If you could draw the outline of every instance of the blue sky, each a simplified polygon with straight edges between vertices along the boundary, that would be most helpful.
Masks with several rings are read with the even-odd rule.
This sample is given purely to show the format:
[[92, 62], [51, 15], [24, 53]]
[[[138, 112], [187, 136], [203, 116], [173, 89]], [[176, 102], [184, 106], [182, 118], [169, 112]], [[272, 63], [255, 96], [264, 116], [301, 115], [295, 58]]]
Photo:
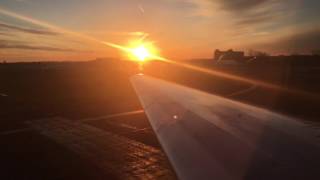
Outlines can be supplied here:
[[[106, 41], [121, 44], [125, 44], [133, 36], [134, 32], [144, 32], [149, 34], [150, 40], [154, 41], [161, 50], [162, 54], [168, 57], [176, 59], [205, 58], [210, 57], [215, 48], [224, 49], [230, 48], [243, 50], [254, 49], [268, 52], [274, 54], [307, 53], [320, 48], [320, 29], [319, 12], [320, 2], [316, 0], [116, 0], [1, 0], [0, 8], [22, 15]], [[11, 17], [0, 12], [0, 56], [12, 61], [33, 60], [86, 60], [98, 57], [118, 57], [122, 55], [116, 50], [96, 44], [55, 32], [55, 30], [37, 25]]]

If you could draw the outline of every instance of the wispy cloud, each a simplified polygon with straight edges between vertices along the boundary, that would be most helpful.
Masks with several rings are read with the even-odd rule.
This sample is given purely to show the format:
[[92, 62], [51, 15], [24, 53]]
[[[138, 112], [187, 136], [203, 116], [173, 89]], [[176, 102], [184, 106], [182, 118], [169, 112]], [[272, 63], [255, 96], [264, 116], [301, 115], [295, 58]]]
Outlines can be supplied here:
[[8, 30], [11, 31], [17, 31], [21, 32], [34, 34], [39, 35], [58, 35], [59, 33], [47, 30], [27, 28], [19, 26], [8, 24], [1, 22], [0, 23], [0, 29], [8, 31]]
[[240, 18], [239, 15], [236, 19], [236, 23], [235, 24], [239, 26], [245, 26], [259, 24], [263, 24], [267, 23], [274, 22], [280, 18], [282, 17], [280, 13], [276, 12], [267, 12], [263, 11], [261, 12], [255, 12], [251, 14], [252, 13], [245, 14], [247, 15], [242, 15]]
[[253, 25], [269, 23], [278, 23], [276, 22], [284, 19], [282, 18], [290, 17], [291, 13], [290, 14], [290, 9], [296, 0], [292, 0], [289, 4], [287, 0], [278, 1], [280, 0], [214, 0], [216, 1], [210, 0], [211, 1], [217, 3], [220, 8], [225, 11], [233, 15], [233, 18], [237, 25]]
[[[224, 9], [230, 11], [236, 12], [240, 12], [249, 11], [263, 5], [267, 5], [265, 4], [273, 1], [275, 0], [215, 0], [215, 2], [218, 2], [221, 6]], [[210, 0], [212, 1], [214, 0]]]
[[28, 2], [28, 0], [14, 0], [17, 2]]
[[0, 49], [15, 49], [30, 50], [34, 50], [51, 51], [69, 52], [81, 52], [73, 49], [53, 47], [47, 46], [31, 45], [25, 42], [10, 40], [0, 40]]
[[10, 36], [12, 35], [6, 32], [0, 32], [0, 36]]
[[264, 24], [277, 23], [285, 18], [291, 17], [292, 13], [290, 12], [295, 9], [293, 7], [298, 0], [262, 0], [187, 0], [195, 4], [194, 8], [197, 9], [198, 14], [202, 14], [210, 16], [213, 18], [218, 17], [225, 17], [229, 22], [233, 23], [238, 26], [257, 25]]
[[254, 47], [267, 50], [271, 52], [275, 52], [275, 53], [279, 52], [292, 53], [311, 53], [312, 50], [319, 50], [320, 48], [320, 28], [317, 29], [307, 30], [289, 35], [283, 37], [272, 41], [270, 42], [260, 43], [252, 45]]

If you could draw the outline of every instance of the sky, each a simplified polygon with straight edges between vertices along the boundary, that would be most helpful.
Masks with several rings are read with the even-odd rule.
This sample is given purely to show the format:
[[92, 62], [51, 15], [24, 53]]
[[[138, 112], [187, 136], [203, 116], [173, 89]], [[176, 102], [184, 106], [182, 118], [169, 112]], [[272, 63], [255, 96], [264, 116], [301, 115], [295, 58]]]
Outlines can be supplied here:
[[[267, 52], [274, 55], [283, 54], [309, 53], [320, 48], [320, 1], [316, 0], [0, 0], [0, 60], [13, 61], [38, 61], [89, 60], [108, 57], [113, 58], [124, 58], [123, 52], [84, 37], [88, 37], [102, 41], [125, 45], [131, 40], [135, 39], [144, 34], [148, 34], [147, 39], [154, 42], [164, 57], [180, 60], [184, 59], [211, 58], [215, 49], [225, 50], [231, 49], [247, 51], [251, 49]], [[37, 23], [31, 20], [41, 21], [44, 25]], [[67, 32], [76, 32], [73, 35]]]

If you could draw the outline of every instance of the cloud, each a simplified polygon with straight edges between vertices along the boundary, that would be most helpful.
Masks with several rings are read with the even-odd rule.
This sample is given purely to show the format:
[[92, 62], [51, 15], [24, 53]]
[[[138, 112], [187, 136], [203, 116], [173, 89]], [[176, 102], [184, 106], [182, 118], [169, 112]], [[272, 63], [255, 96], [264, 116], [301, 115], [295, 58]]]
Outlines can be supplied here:
[[261, 49], [265, 49], [269, 51], [277, 53], [277, 52], [298, 53], [311, 53], [311, 51], [315, 50], [320, 49], [320, 28], [317, 29], [305, 31], [286, 36], [271, 42], [265, 43], [261, 43], [253, 46], [253, 47], [257, 47]]
[[46, 46], [36, 46], [27, 44], [24, 42], [9, 40], [0, 40], [0, 49], [15, 49], [30, 50], [34, 50], [51, 51], [68, 52], [81, 52], [76, 50], [67, 48], [61, 48]]
[[196, 4], [196, 7], [200, 8], [199, 12], [213, 12], [204, 14], [212, 14], [213, 17], [218, 15], [219, 16], [226, 16], [229, 22], [230, 22], [237, 26], [238, 28], [249, 25], [259, 25], [270, 24], [279, 22], [285, 18], [290, 16], [293, 9], [293, 6], [297, 0], [280, 0], [282, 1], [276, 0], [188, 0]]
[[9, 30], [17, 31], [21, 32], [34, 34], [39, 35], [59, 35], [59, 33], [45, 30], [34, 29], [22, 27], [8, 24], [0, 22], [0, 29], [4, 29]]
[[11, 36], [11, 34], [4, 32], [0, 32], [0, 36]]
[[14, 0], [17, 2], [22, 2], [20, 3], [27, 2], [28, 2], [28, 0]]
[[274, 0], [217, 0], [214, 2], [218, 2], [224, 10], [235, 12], [238, 12], [249, 11], [258, 7], [266, 4], [273, 1]]
[[263, 14], [265, 13], [259, 13], [261, 14], [256, 14], [253, 16], [245, 16], [240, 18], [236, 21], [236, 25], [243, 26], [245, 26], [253, 24], [265, 23], [275, 19], [278, 17], [277, 15], [269, 13]]
[[288, 3], [288, 0], [281, 0], [283, 1], [275, 0], [207, 0], [213, 3], [221, 10], [228, 13], [231, 15], [230, 20], [234, 22], [238, 26], [256, 25], [269, 23], [276, 23], [286, 17], [291, 16], [290, 9], [296, 0], [291, 0], [291, 3]]

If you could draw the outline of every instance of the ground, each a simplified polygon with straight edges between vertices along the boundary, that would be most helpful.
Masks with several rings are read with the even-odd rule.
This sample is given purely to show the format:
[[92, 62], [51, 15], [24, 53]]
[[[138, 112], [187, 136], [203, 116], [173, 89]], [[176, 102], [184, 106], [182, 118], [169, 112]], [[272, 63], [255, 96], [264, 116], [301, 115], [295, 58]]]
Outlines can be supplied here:
[[[126, 177], [124, 171], [111, 170], [116, 167], [125, 167], [131, 161], [122, 161], [123, 156], [135, 154], [133, 153], [141, 150], [142, 154], [136, 161], [143, 164], [151, 157], [145, 155], [151, 152], [156, 152], [154, 156], [158, 171], [137, 171], [149, 178], [161, 176], [174, 179], [175, 175], [158, 142], [151, 128], [148, 120], [143, 112], [121, 116], [115, 116], [109, 117], [109, 115], [143, 110], [129, 80], [132, 75], [140, 71], [135, 63], [110, 60], [104, 61], [45, 63], [28, 63], [0, 64], [0, 148], [1, 168], [6, 172], [0, 175], [2, 179], [106, 179], [114, 179]], [[188, 70], [175, 66], [156, 62], [146, 64], [143, 73], [160, 78], [202, 90], [262, 107], [307, 121], [311, 125], [320, 119], [320, 112], [316, 110], [320, 104], [317, 99], [302, 97], [261, 87], [254, 87], [250, 84], [241, 83]], [[281, 68], [272, 78], [268, 78], [269, 69], [262, 70], [255, 67], [244, 67], [239, 68], [219, 68], [224, 71], [243, 75], [253, 78], [262, 79], [286, 85], [288, 81], [284, 81]], [[290, 83], [295, 87], [318, 93], [319, 87], [313, 79], [319, 77], [320, 72], [312, 76], [313, 80], [303, 80], [307, 85], [292, 83], [295, 78], [289, 78]], [[104, 152], [99, 151], [102, 155], [95, 158], [91, 157], [89, 153], [98, 152], [104, 144], [111, 147]], [[128, 147], [116, 146], [115, 141], [130, 145], [139, 145], [131, 151], [124, 149]], [[200, 61], [194, 64], [216, 69], [210, 61]], [[91, 137], [89, 134], [100, 137], [86, 142], [80, 138]], [[89, 155], [75, 148], [77, 144], [84, 149], [88, 148]], [[61, 120], [57, 125], [53, 123], [49, 126], [49, 122], [55, 122], [57, 118]], [[117, 163], [107, 159], [115, 156]], [[128, 169], [129, 174], [134, 172], [138, 169]], [[62, 134], [63, 141], [59, 141], [58, 136]], [[145, 170], [147, 166], [141, 166], [139, 170]], [[108, 137], [105, 141], [101, 137]], [[61, 128], [58, 134], [57, 129]], [[87, 131], [91, 132], [85, 135]]]

